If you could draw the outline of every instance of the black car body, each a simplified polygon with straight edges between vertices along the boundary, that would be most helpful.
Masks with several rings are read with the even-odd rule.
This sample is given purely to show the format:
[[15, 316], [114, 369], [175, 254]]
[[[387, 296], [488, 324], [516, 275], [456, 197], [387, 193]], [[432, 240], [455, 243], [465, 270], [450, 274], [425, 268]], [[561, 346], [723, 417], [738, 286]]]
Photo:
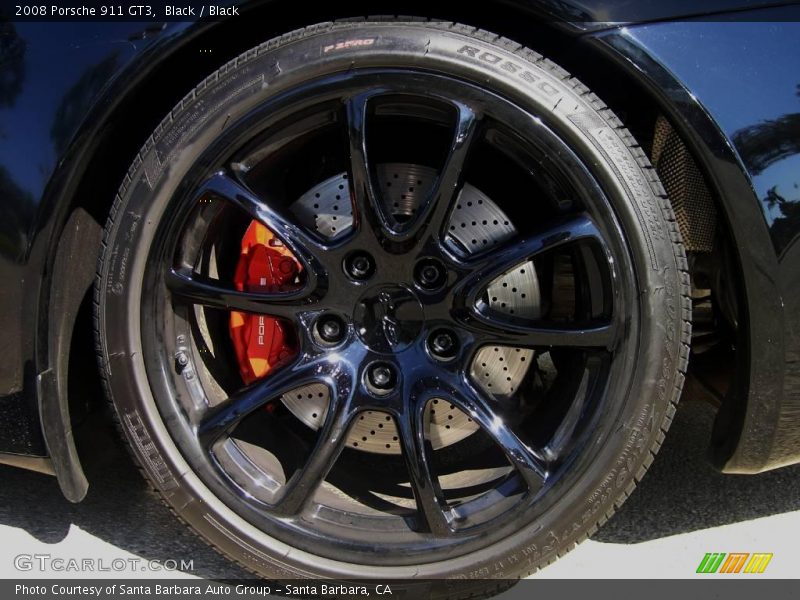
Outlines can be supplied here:
[[[493, 0], [476, 9], [443, 5], [428, 10], [412, 2], [370, 2], [368, 13], [409, 14], [455, 20], [493, 30], [551, 56], [596, 91], [640, 139], [672, 198], [684, 202], [682, 231], [690, 256], [690, 271], [697, 288], [714, 288], [718, 304], [706, 330], [696, 310], [694, 342], [699, 349], [709, 339], [726, 339], [726, 358], [704, 361], [702, 349], [689, 361], [689, 389], [719, 405], [710, 458], [725, 473], [756, 473], [800, 462], [800, 80], [796, 68], [800, 54], [800, 8], [793, 2], [774, 3], [763, 0], [714, 0], [641, 3], [635, 8], [601, 0]], [[0, 462], [54, 473], [69, 500], [80, 501], [88, 487], [73, 440], [72, 423], [84, 409], [72, 393], [76, 381], [98, 377], [91, 355], [91, 290], [104, 224], [118, 186], [144, 138], [188, 89], [212, 70], [259, 41], [300, 26], [332, 18], [355, 17], [366, 12], [357, 2], [320, 10], [277, 0], [234, 3], [243, 17], [186, 22], [125, 19], [50, 22], [13, 15], [13, 7], [4, 8], [0, 22], [0, 322]], [[656, 154], [670, 152], [671, 165]], [[712, 324], [725, 321], [722, 334]]]

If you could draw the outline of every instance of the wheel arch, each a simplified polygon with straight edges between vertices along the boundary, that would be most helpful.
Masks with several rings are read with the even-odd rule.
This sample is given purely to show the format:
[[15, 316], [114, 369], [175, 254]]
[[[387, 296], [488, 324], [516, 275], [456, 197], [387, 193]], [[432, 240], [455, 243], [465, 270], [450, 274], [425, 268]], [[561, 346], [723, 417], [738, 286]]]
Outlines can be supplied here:
[[733, 258], [739, 322], [731, 386], [717, 414], [709, 445], [709, 458], [715, 467], [726, 473], [754, 474], [797, 461], [775, 458], [773, 444], [783, 430], [780, 417], [784, 373], [783, 304], [776, 274], [780, 265], [748, 172], [722, 127], [677, 76], [621, 29], [587, 36], [586, 46], [609, 60], [621, 77], [644, 92], [673, 126], [697, 163], [714, 198], [718, 211], [718, 222], [728, 239], [727, 244]]

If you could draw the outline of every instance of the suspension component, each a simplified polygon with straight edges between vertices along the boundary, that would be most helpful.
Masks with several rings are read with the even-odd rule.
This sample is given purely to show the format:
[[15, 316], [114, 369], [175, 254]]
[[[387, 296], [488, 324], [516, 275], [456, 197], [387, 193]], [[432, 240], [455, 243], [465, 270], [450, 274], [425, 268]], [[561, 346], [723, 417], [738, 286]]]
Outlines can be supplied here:
[[[248, 384], [267, 375], [274, 367], [297, 353], [296, 337], [291, 325], [279, 319], [266, 315], [231, 311], [229, 328], [242, 379]], [[289, 249], [263, 224], [253, 221], [246, 231], [241, 244], [241, 252], [234, 277], [236, 290], [257, 293], [269, 293], [282, 291], [296, 282], [302, 268]]]

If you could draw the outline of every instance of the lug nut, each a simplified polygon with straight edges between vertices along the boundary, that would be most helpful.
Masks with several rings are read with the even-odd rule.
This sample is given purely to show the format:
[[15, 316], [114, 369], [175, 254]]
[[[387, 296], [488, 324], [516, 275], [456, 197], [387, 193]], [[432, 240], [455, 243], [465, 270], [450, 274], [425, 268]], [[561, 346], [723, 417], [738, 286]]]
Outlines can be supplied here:
[[437, 334], [433, 341], [432, 346], [435, 352], [442, 354], [450, 351], [454, 347], [454, 342], [451, 336], [445, 333]]
[[374, 263], [371, 256], [365, 252], [359, 251], [348, 256], [345, 261], [345, 271], [353, 280], [363, 281], [370, 278], [374, 274], [375, 268]]
[[351, 268], [353, 276], [360, 277], [365, 277], [368, 273], [370, 268], [370, 264], [368, 259], [364, 256], [358, 256], [353, 259]]
[[456, 355], [458, 347], [457, 340], [453, 333], [445, 330], [440, 330], [432, 333], [428, 340], [429, 349], [434, 356], [441, 359], [451, 359]]
[[368, 372], [369, 383], [375, 388], [380, 391], [389, 391], [395, 387], [396, 383], [396, 377], [393, 368], [387, 364], [378, 364], [372, 366]]
[[429, 285], [435, 283], [439, 276], [438, 270], [432, 265], [427, 265], [422, 269], [421, 274], [421, 278], [422, 282]]
[[321, 330], [321, 333], [326, 340], [331, 341], [338, 339], [341, 334], [341, 327], [337, 322], [333, 320], [329, 320], [324, 323]]
[[435, 290], [445, 283], [446, 275], [446, 271], [443, 265], [435, 259], [429, 258], [420, 261], [415, 268], [415, 279], [420, 287], [427, 290]]
[[343, 338], [345, 330], [345, 325], [339, 318], [333, 315], [327, 315], [320, 318], [317, 325], [317, 328], [320, 338], [326, 342], [331, 343], [335, 343], [339, 341]]

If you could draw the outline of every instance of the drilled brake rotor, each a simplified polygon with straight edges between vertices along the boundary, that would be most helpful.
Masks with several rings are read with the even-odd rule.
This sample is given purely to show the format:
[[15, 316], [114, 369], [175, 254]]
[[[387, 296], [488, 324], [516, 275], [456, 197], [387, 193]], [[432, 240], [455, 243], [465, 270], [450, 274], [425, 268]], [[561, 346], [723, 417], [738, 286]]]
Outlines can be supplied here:
[[[447, 243], [455, 252], [467, 256], [490, 248], [514, 236], [517, 231], [507, 216], [492, 200], [472, 185], [465, 184], [449, 217]], [[292, 211], [302, 225], [331, 240], [346, 234], [353, 224], [353, 210], [347, 174], [339, 174], [324, 181], [307, 192], [292, 205]], [[381, 193], [384, 213], [399, 222], [410, 220], [426, 199], [438, 173], [429, 167], [411, 164], [385, 163], [377, 166], [377, 183]], [[499, 346], [482, 348], [475, 356], [469, 370], [472, 381], [488, 395], [501, 399], [512, 396], [523, 380], [533, 360], [533, 350]], [[492, 281], [486, 290], [486, 300], [492, 310], [525, 318], [537, 318], [540, 313], [540, 297], [538, 279], [532, 262], [525, 262]], [[349, 433], [347, 446], [372, 453], [401, 454], [396, 427], [391, 417], [379, 411], [372, 411], [361, 415]], [[468, 416], [444, 400], [433, 399], [428, 405], [431, 445], [436, 449], [454, 444], [475, 432], [478, 427]], [[297, 418], [314, 430], [320, 427], [325, 415], [329, 398], [328, 388], [322, 384], [313, 384], [295, 389], [282, 397], [282, 402]]]

